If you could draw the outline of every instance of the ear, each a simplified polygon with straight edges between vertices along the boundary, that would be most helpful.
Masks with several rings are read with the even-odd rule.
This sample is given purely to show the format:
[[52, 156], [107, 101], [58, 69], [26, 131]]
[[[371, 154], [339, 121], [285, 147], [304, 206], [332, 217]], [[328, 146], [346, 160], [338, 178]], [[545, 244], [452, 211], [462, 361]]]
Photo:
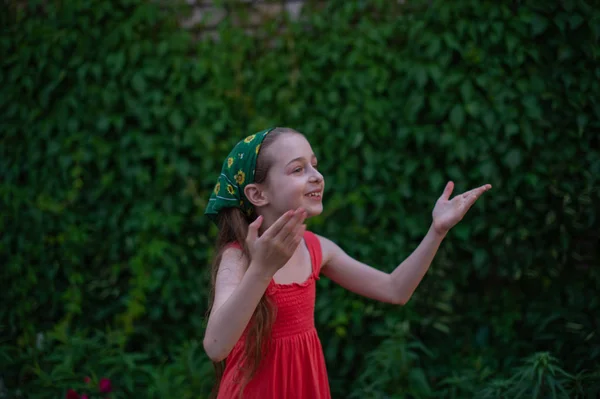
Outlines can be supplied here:
[[268, 198], [264, 192], [259, 185], [252, 183], [254, 184], [248, 184], [244, 189], [244, 193], [246, 197], [255, 207], [259, 207], [267, 205], [269, 202]]

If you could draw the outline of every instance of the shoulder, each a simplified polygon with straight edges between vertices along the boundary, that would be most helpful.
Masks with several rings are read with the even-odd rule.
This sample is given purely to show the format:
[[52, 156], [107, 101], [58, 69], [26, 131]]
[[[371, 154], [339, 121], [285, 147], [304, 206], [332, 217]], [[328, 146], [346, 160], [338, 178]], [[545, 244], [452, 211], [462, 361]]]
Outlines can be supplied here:
[[321, 235], [315, 234], [319, 241], [321, 246], [323, 257], [323, 262], [322, 262], [324, 266], [337, 256], [343, 253], [342, 249], [333, 241]]
[[229, 244], [224, 248], [218, 265], [214, 282], [214, 300], [211, 315], [214, 310], [219, 308], [230, 296], [238, 286], [242, 280], [245, 273], [248, 267], [248, 260], [244, 254], [240, 246], [236, 246]]
[[235, 279], [241, 279], [247, 267], [248, 260], [240, 245], [236, 243], [232, 243], [225, 246], [220, 260], [218, 274], [228, 274]]
[[237, 242], [230, 242], [223, 247], [222, 252], [222, 259], [226, 258], [237, 257], [245, 258], [246, 257], [243, 251], [243, 249], [241, 245]]

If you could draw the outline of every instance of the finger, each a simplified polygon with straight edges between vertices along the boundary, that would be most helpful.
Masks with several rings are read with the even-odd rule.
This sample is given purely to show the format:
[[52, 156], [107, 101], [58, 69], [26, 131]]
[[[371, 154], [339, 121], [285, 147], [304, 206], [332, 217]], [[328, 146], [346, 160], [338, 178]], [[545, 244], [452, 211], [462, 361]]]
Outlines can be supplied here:
[[286, 224], [292, 217], [294, 215], [294, 211], [289, 210], [285, 213], [272, 225], [267, 229], [263, 235], [263, 236], [268, 238], [272, 238], [277, 235]]
[[293, 229], [294, 220], [298, 218], [299, 210], [292, 210], [287, 212], [279, 218], [277, 222], [272, 226], [272, 230], [268, 231], [268, 236], [266, 231], [265, 234], [269, 240], [275, 240], [281, 242], [288, 236]]
[[247, 235], [246, 240], [247, 245], [251, 245], [257, 240], [258, 236], [258, 232], [260, 228], [264, 219], [262, 216], [258, 216], [256, 220], [252, 223], [249, 226]]
[[470, 191], [469, 194], [466, 199], [467, 203], [467, 207], [470, 208], [481, 196], [484, 193], [492, 187], [488, 185], [486, 185]]
[[449, 181], [446, 186], [441, 197], [441, 199], [448, 200], [454, 188], [454, 183], [451, 181]]
[[286, 247], [290, 248], [290, 250], [295, 251], [302, 240], [304, 236], [306, 229], [306, 225], [302, 223], [297, 226], [294, 230], [293, 234], [290, 234], [286, 239], [283, 244]]
[[469, 199], [474, 195], [476, 195], [480, 193], [483, 187], [477, 187], [479, 188], [472, 189], [460, 195], [465, 199]]
[[471, 208], [477, 200], [480, 197], [475, 193], [473, 193], [467, 198], [465, 206], [467, 210]]
[[492, 186], [490, 184], [486, 184], [484, 185], [479, 187], [471, 191], [475, 191], [478, 195], [478, 196], [489, 190]]
[[279, 233], [277, 238], [281, 240], [281, 242], [287, 242], [294, 237], [297, 233], [298, 228], [303, 224], [306, 217], [306, 213], [304, 209], [299, 209], [295, 211], [294, 215], [282, 229]]
[[304, 234], [306, 230], [307, 226], [304, 224], [302, 224], [294, 241], [295, 245], [294, 249], [295, 248], [301, 243], [304, 237]]
[[460, 195], [460, 197], [464, 200], [469, 201], [476, 193], [475, 189], [471, 190], [470, 190]]
[[473, 191], [476, 198], [477, 199], [487, 191], [491, 189], [491, 185], [487, 184], [486, 184], [474, 190]]
[[289, 238], [293, 240], [297, 237], [299, 236], [301, 240], [303, 236], [304, 232], [306, 228], [306, 224], [305, 223], [307, 215], [307, 212], [303, 210], [300, 216], [300, 218], [298, 222], [294, 227], [292, 234], [290, 234]]

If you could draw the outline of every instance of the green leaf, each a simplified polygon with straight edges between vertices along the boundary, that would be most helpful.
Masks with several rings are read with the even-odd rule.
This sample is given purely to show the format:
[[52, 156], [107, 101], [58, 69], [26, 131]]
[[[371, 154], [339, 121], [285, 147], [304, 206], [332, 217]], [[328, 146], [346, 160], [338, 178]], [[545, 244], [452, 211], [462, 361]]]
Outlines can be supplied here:
[[452, 109], [451, 113], [450, 114], [450, 121], [454, 127], [455, 129], [460, 130], [463, 126], [465, 119], [465, 115], [464, 110], [462, 106], [462, 104], [456, 104]]
[[144, 79], [141, 73], [135, 73], [132, 79], [132, 87], [140, 94], [144, 93], [146, 90], [146, 84]]
[[496, 121], [496, 119], [494, 113], [490, 111], [485, 113], [483, 119], [486, 129], [491, 130], [494, 128]]
[[522, 134], [524, 142], [525, 142], [527, 149], [532, 149], [535, 138], [533, 131], [530, 124], [525, 122], [524, 122], [520, 124], [520, 130]]
[[510, 137], [513, 136], [519, 132], [519, 128], [517, 124], [513, 123], [508, 123], [510, 124], [505, 125], [505, 133], [506, 137]]
[[416, 79], [418, 87], [421, 88], [425, 87], [426, 84], [428, 79], [427, 76], [426, 70], [423, 68], [417, 68], [416, 73]]
[[447, 32], [445, 32], [442, 36], [443, 39], [447, 46], [454, 50], [460, 50], [461, 48], [460, 44], [459, 43], [451, 33]]
[[183, 128], [184, 124], [184, 120], [183, 116], [179, 110], [174, 110], [169, 116], [169, 121], [171, 125], [176, 131], [180, 131]]
[[514, 170], [518, 167], [519, 167], [522, 161], [521, 151], [517, 149], [511, 149], [506, 155], [504, 160], [506, 165], [511, 169]]
[[419, 392], [426, 394], [432, 392], [428, 382], [423, 370], [419, 368], [412, 368], [409, 373], [409, 377], [412, 383]]
[[538, 36], [544, 32], [548, 26], [548, 20], [544, 17], [538, 14], [534, 14], [533, 16], [532, 14], [531, 20], [532, 32], [534, 36]]
[[468, 102], [473, 100], [474, 94], [474, 88], [471, 82], [467, 80], [465, 81], [464, 81], [460, 88], [460, 91], [463, 102], [468, 103]]
[[577, 29], [583, 23], [584, 19], [583, 17], [578, 14], [573, 14], [571, 15], [570, 16], [569, 21], [571, 29]]

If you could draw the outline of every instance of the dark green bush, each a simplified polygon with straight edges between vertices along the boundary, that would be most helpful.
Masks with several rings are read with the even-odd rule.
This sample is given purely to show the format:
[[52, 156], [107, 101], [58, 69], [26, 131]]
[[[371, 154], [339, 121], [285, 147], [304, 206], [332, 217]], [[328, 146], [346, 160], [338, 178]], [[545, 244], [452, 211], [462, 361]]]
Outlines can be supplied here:
[[311, 229], [334, 240], [354, 256], [388, 272], [410, 254], [429, 227], [432, 208], [447, 179], [456, 181], [456, 193], [487, 182], [494, 186], [449, 235], [421, 286], [407, 306], [398, 308], [357, 297], [321, 278], [316, 313], [335, 398], [591, 397], [599, 392], [600, 370], [599, 228], [600, 124], [600, 12], [593, 2], [412, 1], [404, 3], [377, 1], [332, 2], [306, 7], [299, 22], [276, 16], [250, 36], [227, 20], [219, 26], [219, 40], [195, 40], [177, 24], [177, 14], [188, 7], [163, 9], [145, 0], [5, 3], [0, 21], [0, 198], [1, 208], [0, 375], [7, 397], [60, 398], [68, 388], [81, 389], [83, 376], [111, 377], [116, 397], [187, 398], [206, 396], [212, 382], [211, 365], [202, 350], [209, 266], [216, 229], [201, 215], [223, 158], [238, 138], [271, 125], [292, 126], [308, 135], [327, 181], [325, 214], [311, 221]]

